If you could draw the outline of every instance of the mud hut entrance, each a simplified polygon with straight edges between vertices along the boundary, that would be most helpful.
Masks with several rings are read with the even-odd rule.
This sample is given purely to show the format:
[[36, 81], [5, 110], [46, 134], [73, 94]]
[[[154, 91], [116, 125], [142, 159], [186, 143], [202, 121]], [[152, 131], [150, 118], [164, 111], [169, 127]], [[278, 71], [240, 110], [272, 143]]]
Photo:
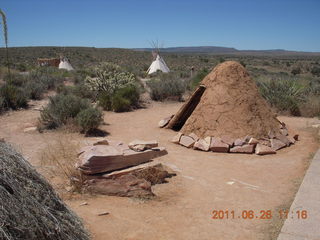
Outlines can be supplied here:
[[199, 103], [202, 96], [206, 88], [204, 85], [200, 85], [192, 95], [190, 99], [186, 102], [180, 110], [173, 118], [168, 125], [167, 128], [170, 128], [176, 131], [179, 131], [183, 126], [187, 120], [191, 115]]

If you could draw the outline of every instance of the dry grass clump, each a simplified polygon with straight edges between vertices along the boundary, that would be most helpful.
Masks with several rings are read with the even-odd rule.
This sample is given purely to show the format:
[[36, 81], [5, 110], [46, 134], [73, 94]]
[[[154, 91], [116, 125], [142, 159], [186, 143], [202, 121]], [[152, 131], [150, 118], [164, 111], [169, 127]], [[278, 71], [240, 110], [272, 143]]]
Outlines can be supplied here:
[[53, 240], [86, 240], [90, 238], [85, 230], [81, 221], [61, 200], [47, 181], [19, 154], [10, 146], [4, 142], [0, 142], [0, 200], [1, 204], [0, 219], [0, 239], [11, 240], [27, 239], [32, 240], [40, 239]]
[[76, 168], [76, 164], [78, 160], [77, 156], [78, 154], [79, 144], [73, 141], [71, 136], [61, 135], [55, 141], [48, 143], [41, 155], [41, 164], [48, 172], [50, 174], [63, 180], [64, 186], [67, 181], [72, 189], [72, 191], [79, 192], [81, 191], [84, 184], [84, 178], [81, 172]]

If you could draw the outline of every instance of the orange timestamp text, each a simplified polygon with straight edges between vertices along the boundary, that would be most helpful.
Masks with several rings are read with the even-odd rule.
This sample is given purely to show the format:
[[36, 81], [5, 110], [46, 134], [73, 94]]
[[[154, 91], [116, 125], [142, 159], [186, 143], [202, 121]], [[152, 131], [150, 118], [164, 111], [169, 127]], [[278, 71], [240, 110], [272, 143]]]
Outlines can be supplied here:
[[213, 210], [211, 214], [212, 214], [211, 218], [214, 219], [249, 219], [247, 220], [257, 219], [266, 220], [274, 218], [272, 217], [277, 217], [281, 219], [286, 219], [290, 218], [295, 219], [306, 219], [308, 218], [308, 214], [307, 210], [303, 210], [291, 211], [287, 209], [282, 209], [278, 211], [266, 210], [242, 210], [240, 211], [230, 210], [226, 209], [228, 210]]

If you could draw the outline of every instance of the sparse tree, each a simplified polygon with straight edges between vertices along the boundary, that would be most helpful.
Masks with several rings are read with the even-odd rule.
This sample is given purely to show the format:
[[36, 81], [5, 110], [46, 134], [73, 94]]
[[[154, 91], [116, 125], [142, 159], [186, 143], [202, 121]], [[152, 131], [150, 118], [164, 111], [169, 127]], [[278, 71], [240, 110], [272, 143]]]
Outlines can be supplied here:
[[5, 43], [6, 55], [7, 66], [8, 70], [9, 78], [11, 80], [10, 66], [9, 59], [8, 42], [8, 33], [6, 17], [5, 13], [4, 13], [1, 8], [0, 10], [0, 14], [2, 19], [3, 31], [3, 35]]

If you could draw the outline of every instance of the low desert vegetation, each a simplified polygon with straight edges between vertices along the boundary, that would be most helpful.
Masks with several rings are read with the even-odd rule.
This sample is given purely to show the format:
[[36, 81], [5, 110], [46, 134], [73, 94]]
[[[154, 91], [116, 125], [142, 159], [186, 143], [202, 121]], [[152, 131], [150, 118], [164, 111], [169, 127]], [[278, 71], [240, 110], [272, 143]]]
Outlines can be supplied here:
[[101, 107], [105, 110], [119, 112], [129, 111], [134, 108], [138, 107], [139, 97], [140, 93], [139, 89], [139, 85], [136, 76], [132, 73], [126, 71], [119, 66], [115, 64], [106, 62], [108, 63], [103, 63], [94, 68], [91, 76], [87, 76], [85, 80], [85, 84], [97, 97], [98, 102]]
[[74, 95], [69, 95], [59, 94], [49, 98], [49, 103], [41, 112], [39, 129], [53, 129], [61, 127], [68, 124], [78, 127], [81, 132], [86, 133], [97, 128], [103, 120], [103, 116], [102, 111], [98, 109], [93, 107], [91, 103], [88, 99], [83, 99]]
[[151, 91], [150, 94], [151, 98], [156, 101], [173, 100], [181, 101], [183, 95], [186, 91], [188, 86], [188, 81], [184, 79], [182, 79], [175, 73], [168, 73], [166, 74], [162, 73], [158, 73], [154, 78], [147, 82], [147, 84]]
[[45, 149], [41, 154], [41, 165], [45, 171], [48, 176], [51, 176], [52, 182], [53, 185], [60, 184], [55, 182], [56, 177], [63, 179], [63, 187], [65, 190], [65, 184], [70, 187], [73, 192], [81, 192], [85, 181], [84, 177], [80, 171], [75, 167], [77, 163], [78, 159], [77, 154], [78, 154], [79, 144], [73, 140], [71, 135], [66, 135], [64, 134], [59, 136], [54, 140], [47, 143], [47, 147]]

